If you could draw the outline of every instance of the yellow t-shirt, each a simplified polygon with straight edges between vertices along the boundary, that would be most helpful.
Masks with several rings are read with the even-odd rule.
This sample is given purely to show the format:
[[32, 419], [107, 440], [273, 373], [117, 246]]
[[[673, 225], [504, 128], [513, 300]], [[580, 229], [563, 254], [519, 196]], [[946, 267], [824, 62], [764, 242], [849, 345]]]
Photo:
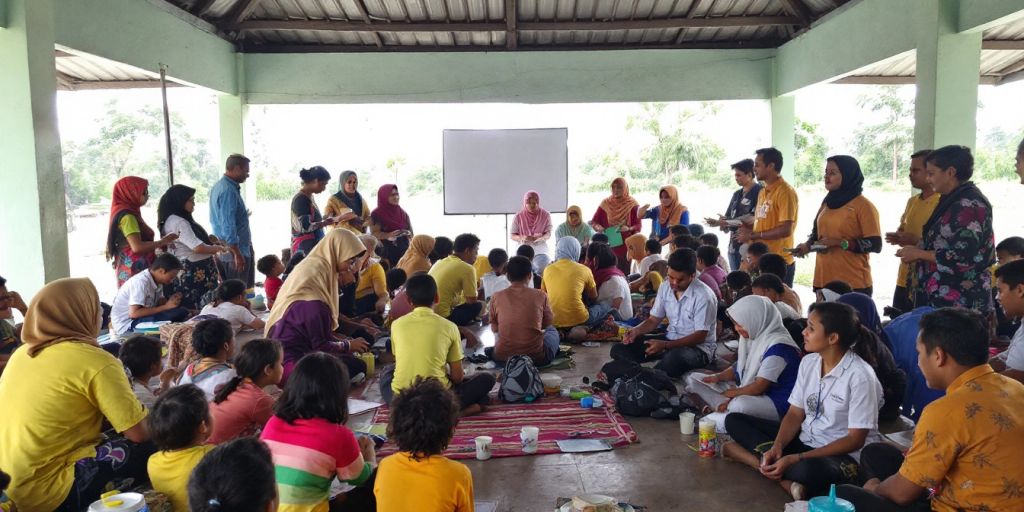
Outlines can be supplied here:
[[958, 510], [987, 510], [998, 511], [1021, 510], [1021, 486], [1024, 481], [1024, 407], [1024, 384], [995, 373], [988, 364], [970, 369], [959, 376], [946, 390], [947, 394], [931, 403], [924, 409], [914, 433], [913, 443], [899, 471], [900, 475], [921, 487], [940, 488], [931, 502], [932, 511], [951, 512]]
[[768, 247], [769, 253], [781, 254], [788, 265], [794, 262], [794, 257], [783, 249], [794, 247], [794, 236], [797, 221], [799, 200], [796, 191], [783, 179], [781, 178], [773, 184], [764, 186], [759, 193], [757, 205], [755, 212], [755, 222], [753, 228], [755, 232], [770, 230], [787, 221], [793, 222], [793, 228], [790, 235], [784, 238], [771, 240], [762, 240]]
[[187, 484], [192, 471], [204, 456], [215, 448], [215, 445], [209, 445], [205, 444], [180, 450], [160, 451], [149, 457], [147, 469], [152, 484], [155, 491], [166, 495], [171, 501], [172, 509], [176, 512], [189, 510]]
[[467, 466], [439, 455], [413, 460], [408, 452], [399, 452], [381, 460], [374, 486], [378, 512], [405, 512], [414, 510], [420, 512], [469, 512], [473, 510], [474, 502], [472, 474]]
[[124, 236], [126, 237], [133, 234], [138, 234], [142, 231], [139, 226], [138, 220], [134, 215], [126, 214], [120, 218], [118, 226]]
[[[922, 198], [921, 194], [916, 194], [908, 199], [905, 209], [900, 221], [899, 231], [907, 232], [922, 236], [924, 225], [930, 217], [941, 198], [940, 194], [935, 193], [926, 199]], [[915, 264], [914, 263], [900, 264], [897, 280], [897, 286], [908, 287], [908, 281], [913, 275], [912, 270]]]
[[435, 263], [428, 273], [436, 280], [438, 290], [439, 302], [434, 308], [438, 315], [446, 318], [451, 315], [451, 310], [465, 302], [465, 297], [476, 297], [478, 293], [476, 273], [473, 266], [463, 261], [456, 255], [452, 255]]
[[[861, 239], [881, 236], [878, 212], [874, 205], [862, 195], [856, 197], [840, 208], [832, 209], [823, 204], [817, 219], [817, 230], [819, 238], [846, 240], [851, 243], [856, 239]], [[867, 288], [872, 286], [871, 270], [868, 253], [856, 253], [851, 250], [844, 250], [840, 247], [834, 247], [825, 252], [816, 254], [816, 262], [812, 286], [820, 288], [832, 280], [842, 280], [855, 289]]]
[[664, 281], [664, 279], [659, 272], [655, 271], [649, 271], [647, 275], [648, 275], [649, 286], [651, 293], [656, 293], [661, 286]]
[[568, 259], [561, 259], [545, 267], [541, 289], [548, 293], [549, 299], [554, 317], [554, 325], [560, 328], [571, 327], [583, 324], [588, 320], [589, 314], [587, 308], [582, 299], [583, 291], [588, 290], [596, 293], [596, 283], [590, 269], [583, 265]]
[[13, 478], [7, 493], [20, 510], [53, 510], [64, 501], [72, 488], [75, 461], [96, 456], [95, 446], [100, 442], [102, 424], [105, 417], [119, 433], [129, 429], [145, 419], [146, 411], [135, 396], [120, 361], [97, 346], [83, 343], [63, 342], [44, 349], [34, 357], [29, 357], [25, 347], [18, 349], [11, 358], [0, 381], [0, 402], [6, 412], [0, 423], [0, 467]]
[[427, 307], [416, 307], [413, 311], [394, 321], [391, 326], [392, 352], [396, 359], [392, 388], [395, 393], [410, 386], [419, 375], [426, 378], [434, 377], [450, 387], [447, 369], [447, 363], [461, 363], [463, 355], [458, 327]]
[[[332, 225], [327, 229], [344, 228], [356, 234], [363, 234], [367, 231], [365, 229], [370, 223], [370, 212], [365, 200], [362, 206], [362, 212], [356, 212], [363, 221], [362, 229], [353, 225], [349, 221], [339, 224]], [[332, 194], [325, 205], [323, 217], [335, 216], [339, 216], [353, 211], [339, 199]]]
[[480, 281], [484, 275], [493, 270], [491, 266], [487, 257], [480, 254], [476, 259], [473, 266], [475, 271], [478, 279], [478, 288], [483, 285]]
[[382, 266], [378, 263], [374, 263], [365, 271], [360, 275], [355, 295], [357, 299], [365, 296], [371, 293], [375, 293], [379, 298], [388, 294], [387, 293], [386, 274]]

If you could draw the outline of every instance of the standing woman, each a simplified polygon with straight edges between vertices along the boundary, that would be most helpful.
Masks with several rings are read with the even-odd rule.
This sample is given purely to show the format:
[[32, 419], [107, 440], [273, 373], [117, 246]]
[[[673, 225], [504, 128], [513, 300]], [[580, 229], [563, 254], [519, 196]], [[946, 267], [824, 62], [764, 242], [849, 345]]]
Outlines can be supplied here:
[[929, 184], [941, 195], [941, 199], [923, 228], [923, 236], [919, 244], [903, 246], [897, 253], [904, 263], [916, 262], [917, 284], [911, 294], [916, 306], [961, 307], [975, 310], [985, 315], [993, 312], [991, 267], [994, 263], [994, 240], [991, 203], [970, 179], [973, 174], [973, 158], [969, 148], [962, 146], [945, 146], [932, 152], [925, 161]]
[[196, 190], [187, 186], [178, 184], [170, 187], [161, 198], [158, 207], [158, 228], [163, 236], [177, 235], [177, 239], [169, 247], [169, 252], [181, 261], [183, 268], [174, 286], [174, 292], [181, 293], [182, 297], [181, 306], [191, 310], [200, 310], [208, 301], [203, 298], [218, 287], [218, 273], [215, 262], [212, 256], [221, 252], [228, 252], [227, 248], [220, 244], [200, 225], [193, 218], [195, 203], [194, 198]]
[[[553, 227], [550, 214], [547, 210], [541, 208], [539, 195], [536, 191], [530, 190], [524, 195], [523, 208], [515, 215], [510, 231], [512, 240], [517, 242], [521, 245], [530, 245], [534, 250], [535, 257], [541, 255], [548, 256], [549, 252], [547, 241], [550, 237]], [[543, 273], [543, 267], [535, 268], [535, 272]]]
[[[603, 200], [590, 222], [595, 231], [604, 232], [609, 228], [618, 227], [623, 241], [630, 236], [641, 231], [642, 227], [638, 213], [638, 203], [629, 193], [628, 184], [624, 178], [620, 177], [613, 180], [611, 184], [611, 195]], [[619, 269], [625, 273], [629, 273], [629, 263], [626, 257], [626, 247], [623, 242], [610, 244], [617, 258]]]
[[177, 239], [177, 235], [172, 234], [154, 242], [154, 232], [145, 222], [141, 214], [141, 208], [149, 199], [148, 181], [140, 177], [128, 176], [120, 179], [114, 184], [113, 190], [106, 250], [107, 259], [113, 262], [119, 289], [132, 275], [148, 268], [154, 259], [156, 249]]
[[[346, 170], [341, 173], [339, 191], [329, 198], [324, 211], [324, 217], [333, 217], [339, 219], [332, 227], [338, 227], [348, 229], [357, 234], [365, 233], [370, 220], [370, 211], [366, 202], [357, 190], [358, 182], [357, 174], [351, 170]], [[354, 215], [345, 221], [344, 216], [350, 211]]]
[[335, 223], [337, 219], [331, 217], [323, 218], [312, 195], [321, 193], [325, 190], [330, 179], [330, 173], [321, 166], [315, 166], [308, 169], [302, 169], [299, 174], [303, 185], [293, 199], [291, 205], [291, 249], [293, 255], [300, 253], [308, 254], [313, 248], [324, 236], [323, 227]]
[[582, 211], [579, 206], [573, 205], [568, 208], [566, 214], [566, 221], [557, 227], [555, 235], [556, 240], [569, 236], [577, 239], [583, 247], [588, 245], [594, 233], [593, 228], [587, 223], [583, 222]]
[[390, 267], [394, 267], [405, 253], [409, 246], [412, 235], [411, 221], [406, 211], [399, 206], [400, 197], [397, 185], [391, 184], [386, 184], [379, 187], [377, 199], [377, 208], [371, 212], [371, 233], [381, 241], [383, 246], [383, 258], [388, 262]]
[[812, 245], [824, 246], [823, 252], [817, 252], [813, 286], [815, 291], [824, 287], [829, 281], [840, 280], [849, 284], [855, 291], [870, 296], [873, 288], [869, 254], [881, 252], [882, 241], [877, 208], [862, 195], [863, 176], [858, 162], [853, 156], [837, 155], [828, 158], [825, 170], [825, 187], [828, 192], [819, 211], [810, 236], [807, 241], [796, 248], [795, 256], [802, 257], [808, 254]]
[[670, 227], [677, 224], [684, 225], [689, 225], [689, 213], [687, 207], [681, 204], [678, 197], [678, 189], [672, 185], [666, 185], [659, 190], [659, 205], [649, 209], [649, 205], [644, 205], [637, 214], [643, 219], [652, 219], [652, 227], [650, 237], [659, 240], [662, 245], [667, 245], [671, 240]]
[[729, 226], [726, 221], [739, 219], [753, 214], [756, 207], [761, 187], [754, 174], [754, 161], [750, 159], [744, 159], [732, 165], [735, 181], [741, 188], [734, 192], [724, 216], [720, 215], [718, 219], [708, 218], [704, 219], [710, 226], [718, 227], [724, 232], [730, 233], [728, 254], [730, 269], [732, 271], [740, 270], [741, 261], [746, 255], [746, 246], [738, 242], [732, 234], [738, 230], [738, 226]]
[[339, 274], [348, 270], [365, 252], [365, 248], [356, 235], [347, 230], [337, 229], [331, 231], [292, 271], [279, 292], [277, 300], [266, 323], [265, 336], [280, 341], [284, 352], [284, 373], [281, 381], [283, 386], [295, 365], [304, 355], [313, 352], [324, 352], [339, 357], [347, 367], [353, 377], [366, 370], [366, 365], [353, 354], [367, 351], [369, 347], [365, 340], [359, 338], [348, 340], [334, 333], [339, 325]]

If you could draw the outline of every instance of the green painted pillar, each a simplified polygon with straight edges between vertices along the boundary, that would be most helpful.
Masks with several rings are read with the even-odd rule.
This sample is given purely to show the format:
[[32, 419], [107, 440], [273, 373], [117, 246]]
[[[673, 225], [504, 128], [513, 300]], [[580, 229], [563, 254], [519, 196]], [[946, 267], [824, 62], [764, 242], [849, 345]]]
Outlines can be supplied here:
[[[220, 160], [219, 165], [222, 170], [228, 156], [236, 153], [245, 155], [244, 130], [248, 108], [241, 95], [220, 95], [218, 101], [220, 120]], [[253, 167], [251, 177], [242, 187], [242, 193], [245, 198], [247, 205], [255, 205], [256, 197], [255, 174], [259, 171]]]
[[982, 32], [958, 33], [959, 3], [955, 0], [919, 0], [917, 6], [919, 10], [916, 59], [917, 84], [915, 106], [915, 148], [934, 148], [952, 144], [974, 147], [976, 139], [976, 121], [982, 38]]
[[11, 281], [9, 285], [31, 298], [46, 282], [69, 276], [69, 266], [64, 179], [61, 158], [61, 146], [57, 123], [54, 12], [54, 0], [7, 0], [7, 28], [0, 29], [0, 156], [0, 179], [4, 192], [0, 204], [0, 248], [0, 273]]
[[796, 121], [795, 108], [795, 95], [785, 95], [772, 97], [770, 101], [772, 124], [771, 137], [772, 145], [783, 154], [783, 177], [791, 184], [795, 184], [794, 177], [794, 168], [796, 160], [795, 149], [795, 125]]

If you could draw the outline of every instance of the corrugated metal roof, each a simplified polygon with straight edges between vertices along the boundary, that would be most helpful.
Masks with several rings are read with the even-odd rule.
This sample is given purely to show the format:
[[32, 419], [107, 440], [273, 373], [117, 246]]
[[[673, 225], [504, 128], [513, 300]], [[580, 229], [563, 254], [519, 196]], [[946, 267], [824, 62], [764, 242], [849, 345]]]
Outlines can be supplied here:
[[[892, 78], [894, 83], [902, 79], [911, 83], [916, 74], [916, 51], [910, 51], [860, 69], [841, 79], [837, 82], [852, 83], [861, 83], [872, 82], [875, 77], [880, 83]], [[993, 84], [1001, 83], [1009, 75], [1024, 70], [1024, 50], [996, 50], [982, 49], [981, 54], [981, 61], [979, 75], [984, 83]]]
[[[157, 74], [118, 62], [58, 46], [55, 50], [56, 69], [59, 89], [68, 90], [106, 88], [126, 88], [159, 87], [159, 78]], [[170, 80], [167, 85], [176, 86], [181, 85]]]

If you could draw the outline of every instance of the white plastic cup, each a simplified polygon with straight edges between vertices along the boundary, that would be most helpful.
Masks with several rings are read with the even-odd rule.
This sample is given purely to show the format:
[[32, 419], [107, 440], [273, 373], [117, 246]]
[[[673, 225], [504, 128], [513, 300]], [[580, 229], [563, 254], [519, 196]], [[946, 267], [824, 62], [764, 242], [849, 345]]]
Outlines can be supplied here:
[[539, 427], [526, 426], [521, 429], [520, 437], [521, 439], [523, 452], [531, 454], [536, 453], [538, 449]]
[[685, 435], [693, 435], [694, 433], [695, 414], [691, 412], [684, 412], [679, 414], [680, 428], [680, 432]]
[[492, 457], [491, 446], [493, 439], [491, 436], [479, 436], [475, 438], [476, 454], [477, 460], [487, 460]]

